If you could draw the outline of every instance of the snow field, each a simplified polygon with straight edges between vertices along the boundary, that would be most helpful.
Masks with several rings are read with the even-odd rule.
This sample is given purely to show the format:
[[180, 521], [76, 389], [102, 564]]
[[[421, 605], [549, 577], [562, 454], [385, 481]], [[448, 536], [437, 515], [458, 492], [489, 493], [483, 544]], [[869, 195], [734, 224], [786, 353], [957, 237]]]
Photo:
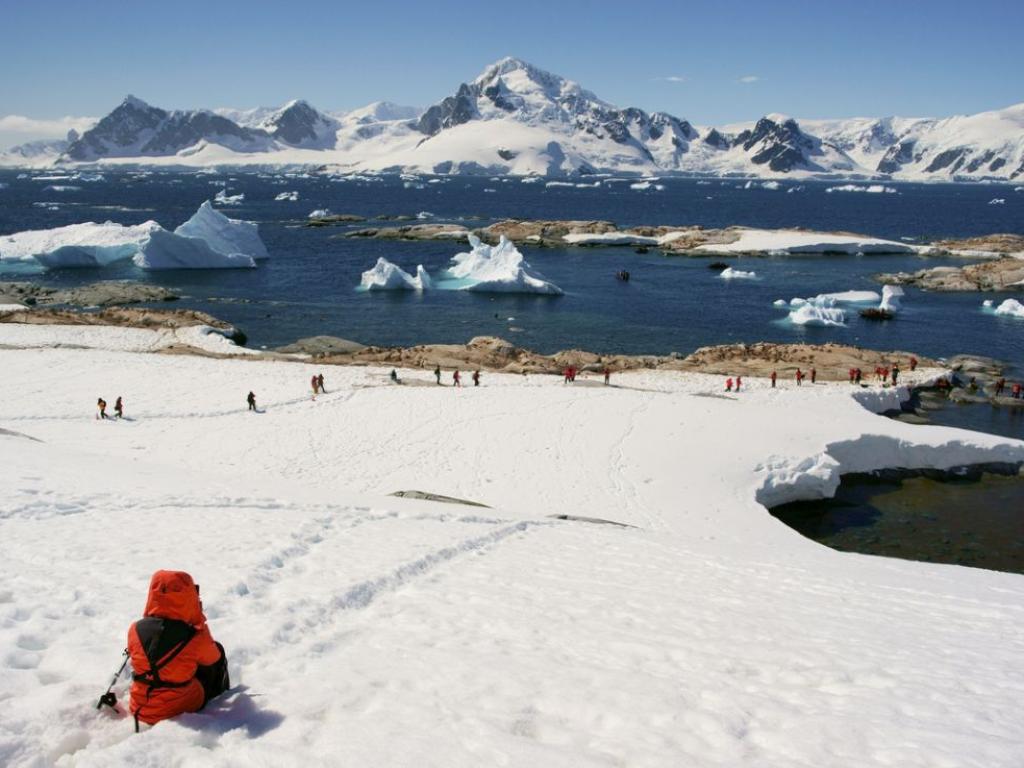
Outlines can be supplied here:
[[[481, 388], [436, 387], [429, 371], [403, 371], [404, 387], [387, 384], [387, 370], [90, 350], [0, 349], [6, 385], [0, 416], [0, 432], [0, 543], [6, 574], [0, 590], [0, 690], [19, 704], [0, 709], [0, 762], [10, 765], [240, 765], [902, 765], [1014, 766], [1024, 745], [1017, 714], [1024, 687], [1024, 579], [1010, 574], [841, 554], [804, 539], [769, 516], [754, 498], [767, 486], [785, 491], [800, 463], [857, 465], [1024, 458], [1024, 444], [958, 430], [907, 425], [869, 414], [842, 385], [793, 386], [749, 379], [741, 396], [717, 396], [723, 377], [649, 372], [613, 375], [613, 388], [585, 378], [570, 387], [555, 377], [484, 374]], [[235, 691], [206, 710], [133, 735], [129, 723], [91, 708], [117, 664], [127, 627], [141, 609], [149, 576], [156, 567], [184, 568], [198, 578], [214, 635], [228, 648]], [[392, 498], [383, 494], [412, 488], [489, 503], [492, 509]], [[91, 404], [123, 394], [130, 422], [96, 422]], [[548, 515], [568, 513], [617, 520], [637, 528], [554, 521]], [[900, 391], [865, 389], [857, 395], [873, 408], [891, 407]], [[328, 393], [311, 401], [307, 380], [322, 369]], [[243, 396], [251, 388], [264, 413], [247, 414]], [[13, 345], [6, 326], [0, 326], [0, 345]]]

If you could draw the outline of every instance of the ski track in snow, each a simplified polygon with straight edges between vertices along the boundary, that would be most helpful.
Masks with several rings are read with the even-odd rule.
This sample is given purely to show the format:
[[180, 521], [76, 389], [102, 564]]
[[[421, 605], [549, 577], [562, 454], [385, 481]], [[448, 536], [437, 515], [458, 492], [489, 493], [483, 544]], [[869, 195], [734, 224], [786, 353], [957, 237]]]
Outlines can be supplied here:
[[[758, 379], [733, 398], [716, 397], [722, 376], [619, 374], [614, 387], [561, 385], [554, 377], [488, 375], [480, 389], [377, 385], [385, 370], [324, 368], [329, 391], [312, 402], [307, 385], [315, 366], [91, 351], [0, 350], [6, 388], [0, 418], [42, 443], [0, 431], [0, 557], [6, 568], [0, 598], [0, 761], [10, 766], [61, 765], [641, 765], [1014, 766], [1023, 748], [1017, 705], [1024, 697], [1024, 589], [1018, 576], [834, 552], [802, 538], [765, 513], [753, 496], [773, 476], [753, 469], [774, 454], [782, 471], [822, 455], [862, 461], [857, 449], [911, 456], [916, 445], [949, 444], [950, 451], [985, 459], [1015, 449], [1008, 441], [893, 422], [868, 415], [839, 384], [771, 389]], [[134, 735], [127, 720], [91, 708], [114, 670], [127, 627], [141, 608], [151, 570], [178, 567], [196, 574], [214, 635], [227, 646], [235, 691], [208, 708]], [[124, 393], [131, 422], [99, 423], [88, 408], [97, 393]], [[382, 494], [415, 488], [490, 504], [492, 509], [391, 498]], [[548, 519], [556, 512], [599, 517], [640, 526], [629, 529]], [[265, 413], [246, 414], [243, 394], [251, 387]], [[127, 680], [114, 687], [124, 703]]]

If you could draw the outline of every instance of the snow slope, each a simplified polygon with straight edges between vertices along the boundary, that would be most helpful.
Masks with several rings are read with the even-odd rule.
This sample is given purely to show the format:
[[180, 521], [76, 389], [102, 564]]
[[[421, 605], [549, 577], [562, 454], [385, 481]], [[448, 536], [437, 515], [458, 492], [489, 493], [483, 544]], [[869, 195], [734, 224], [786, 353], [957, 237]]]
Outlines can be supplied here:
[[[1007, 574], [838, 553], [804, 539], [769, 516], [756, 501], [827, 493], [842, 469], [1024, 458], [1023, 444], [952, 429], [912, 426], [870, 415], [839, 385], [770, 388], [757, 379], [742, 397], [716, 397], [722, 377], [643, 373], [615, 376], [609, 389], [583, 379], [569, 388], [553, 377], [485, 375], [481, 388], [438, 388], [427, 371], [402, 371], [406, 386], [387, 385], [387, 370], [324, 368], [328, 394], [309, 400], [310, 365], [67, 349], [4, 349], [11, 326], [0, 325], [0, 360], [6, 386], [0, 412], [0, 532], [6, 578], [0, 588], [0, 689], [11, 705], [0, 708], [0, 762], [13, 767], [54, 763], [73, 765], [676, 766], [1017, 766], [1024, 746], [1018, 707], [1024, 691], [1024, 578]], [[234, 691], [205, 710], [133, 735], [130, 723], [92, 707], [116, 666], [127, 626], [140, 612], [149, 575], [157, 567], [185, 568], [197, 576], [213, 633], [228, 648]], [[489, 503], [490, 509], [392, 498], [383, 494], [412, 488]], [[124, 397], [130, 422], [97, 422], [89, 409], [98, 394]], [[896, 391], [865, 389], [858, 396], [877, 409], [898, 401]], [[613, 519], [636, 528], [553, 520], [553, 513]], [[254, 389], [264, 413], [243, 410], [247, 390]]]

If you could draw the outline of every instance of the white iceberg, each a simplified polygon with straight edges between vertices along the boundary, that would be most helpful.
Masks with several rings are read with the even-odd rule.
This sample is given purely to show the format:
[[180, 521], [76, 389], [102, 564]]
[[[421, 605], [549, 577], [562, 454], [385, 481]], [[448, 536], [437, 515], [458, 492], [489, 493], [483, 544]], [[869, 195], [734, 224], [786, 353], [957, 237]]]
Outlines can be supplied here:
[[316, 209], [308, 214], [307, 218], [312, 219], [324, 218], [332, 215], [328, 209]]
[[880, 301], [881, 297], [876, 291], [862, 291], [852, 290], [848, 291], [821, 294], [810, 298], [793, 298], [789, 303], [791, 307], [799, 307], [809, 303], [821, 306], [832, 306], [836, 304], [866, 304]]
[[778, 299], [773, 302], [773, 306], [782, 308], [789, 307], [789, 302], [783, 299]]
[[992, 198], [988, 203], [988, 205], [1002, 205], [1006, 202], [1004, 198]]
[[997, 315], [1024, 319], [1024, 304], [1017, 300], [1013, 299], [1005, 299], [999, 306], [995, 308], [994, 313]]
[[170, 232], [161, 228], [152, 232], [145, 242], [140, 245], [139, 252], [132, 258], [137, 267], [148, 270], [256, 268], [254, 257], [238, 252], [225, 253], [216, 249], [208, 242], [198, 237], [190, 237]]
[[276, 201], [298, 201], [299, 197], [298, 191], [285, 191], [277, 194], [274, 199]]
[[532, 268], [512, 242], [502, 235], [497, 246], [490, 246], [483, 243], [474, 234], [469, 234], [468, 238], [472, 251], [453, 256], [453, 265], [443, 273], [443, 279], [449, 281], [449, 286], [441, 284], [437, 287], [483, 292], [531, 293], [553, 295], [560, 295], [564, 292]]
[[112, 222], [100, 223], [88, 222], [45, 230], [26, 231], [0, 237], [0, 262], [5, 266], [23, 267], [28, 271], [63, 268], [94, 268], [129, 259], [143, 269], [212, 268], [254, 267], [256, 259], [266, 259], [268, 255], [255, 223], [230, 219], [213, 209], [207, 200], [191, 218], [171, 233], [153, 221], [127, 226]]
[[737, 279], [744, 280], [756, 280], [757, 276], [755, 272], [751, 271], [746, 271], [735, 269], [731, 267], [728, 267], [719, 274], [720, 279], [731, 280]]
[[147, 221], [138, 225], [126, 226], [112, 222], [100, 223], [89, 222], [42, 230], [30, 230], [0, 237], [0, 262], [6, 266], [20, 264], [31, 269], [82, 268], [102, 267], [114, 262], [132, 258], [138, 251], [140, 245], [155, 231], [162, 229], [155, 221]]
[[242, 203], [245, 198], [244, 192], [236, 195], [228, 195], [226, 189], [223, 189], [214, 196], [214, 202], [223, 205], [236, 205]]
[[878, 308], [881, 310], [896, 313], [901, 309], [901, 299], [904, 295], [904, 291], [901, 287], [893, 285], [884, 285], [882, 291], [882, 297]]
[[405, 290], [422, 291], [431, 287], [431, 281], [429, 276], [422, 265], [418, 265], [415, 277], [381, 256], [373, 268], [362, 273], [360, 289], [367, 291], [394, 290]]
[[852, 184], [843, 185], [830, 187], [825, 190], [827, 193], [840, 192], [868, 193], [879, 194], [894, 194], [898, 192], [896, 188], [880, 185], [874, 185], [864, 186]]
[[175, 234], [187, 237], [198, 238], [206, 242], [214, 250], [227, 255], [242, 254], [257, 260], [268, 259], [269, 255], [263, 242], [258, 233], [258, 225], [253, 222], [230, 218], [214, 209], [210, 202], [206, 200], [190, 219], [175, 229]]
[[788, 319], [792, 325], [830, 327], [845, 326], [845, 312], [841, 309], [834, 306], [834, 302], [824, 299], [817, 299], [801, 304], [790, 312]]

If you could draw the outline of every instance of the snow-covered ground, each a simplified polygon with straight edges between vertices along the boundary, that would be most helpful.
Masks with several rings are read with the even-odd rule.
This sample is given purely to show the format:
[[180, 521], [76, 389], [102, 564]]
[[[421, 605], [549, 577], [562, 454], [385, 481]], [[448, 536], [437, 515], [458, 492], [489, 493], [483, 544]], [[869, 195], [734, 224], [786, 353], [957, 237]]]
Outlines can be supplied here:
[[[952, 429], [906, 425], [868, 413], [899, 402], [896, 390], [804, 385], [747, 380], [745, 393], [723, 396], [722, 377], [648, 372], [614, 375], [612, 388], [586, 378], [569, 387], [555, 377], [484, 374], [481, 388], [437, 387], [428, 371], [399, 371], [406, 385], [389, 385], [385, 368], [323, 368], [328, 394], [309, 399], [310, 364], [33, 347], [30, 336], [0, 324], [0, 555], [0, 763], [12, 766], [60, 765], [671, 766], [1019, 766], [1024, 747], [1019, 706], [1024, 697], [1024, 578], [1009, 574], [840, 553], [806, 540], [770, 516], [759, 503], [828, 492], [842, 470], [1024, 459], [1024, 443]], [[142, 610], [149, 575], [157, 568], [185, 568], [198, 579], [213, 633], [227, 647], [235, 690], [203, 712], [166, 722], [136, 736], [129, 721], [92, 708], [119, 661], [126, 629]], [[402, 499], [385, 495], [410, 488], [474, 500], [491, 509]], [[126, 422], [95, 421], [92, 403], [125, 397]], [[634, 528], [554, 520], [553, 513], [611, 519]], [[247, 413], [244, 395], [255, 391], [262, 412]]]

